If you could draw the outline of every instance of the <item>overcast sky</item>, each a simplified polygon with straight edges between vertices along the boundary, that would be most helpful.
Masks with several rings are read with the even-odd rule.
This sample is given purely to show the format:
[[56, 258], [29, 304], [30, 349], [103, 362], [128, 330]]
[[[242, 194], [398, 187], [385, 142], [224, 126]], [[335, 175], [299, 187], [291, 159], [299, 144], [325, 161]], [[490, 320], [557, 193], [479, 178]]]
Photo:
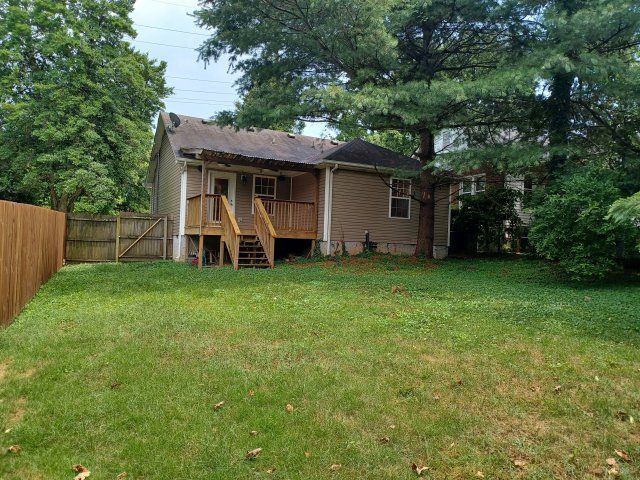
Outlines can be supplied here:
[[[139, 36], [131, 42], [138, 50], [149, 53], [152, 58], [167, 61], [167, 84], [174, 88], [174, 94], [165, 100], [167, 111], [204, 118], [208, 118], [222, 110], [233, 108], [233, 103], [238, 97], [232, 84], [237, 77], [229, 73], [227, 58], [222, 58], [217, 64], [209, 63], [206, 68], [203, 62], [197, 62], [197, 53], [194, 49], [204, 40], [208, 32], [202, 29], [198, 29], [189, 13], [197, 9], [197, 0], [137, 0], [132, 17]], [[309, 124], [305, 130], [304, 134], [316, 136], [330, 136], [322, 124]]]

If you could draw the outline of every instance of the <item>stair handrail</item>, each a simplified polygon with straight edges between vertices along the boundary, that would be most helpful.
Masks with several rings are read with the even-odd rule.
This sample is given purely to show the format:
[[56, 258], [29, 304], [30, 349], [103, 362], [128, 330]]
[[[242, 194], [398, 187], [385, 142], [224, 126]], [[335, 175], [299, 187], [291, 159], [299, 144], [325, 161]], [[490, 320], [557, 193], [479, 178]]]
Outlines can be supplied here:
[[268, 260], [270, 267], [274, 268], [275, 245], [276, 231], [266, 210], [262, 201], [259, 197], [254, 197], [254, 209], [255, 213], [254, 218], [254, 227], [257, 235], [262, 245]]
[[234, 269], [238, 270], [240, 236], [241, 238], [241, 231], [238, 225], [234, 214], [226, 196], [222, 195], [221, 198], [222, 207], [220, 216], [223, 231], [222, 240], [224, 241], [232, 261]]

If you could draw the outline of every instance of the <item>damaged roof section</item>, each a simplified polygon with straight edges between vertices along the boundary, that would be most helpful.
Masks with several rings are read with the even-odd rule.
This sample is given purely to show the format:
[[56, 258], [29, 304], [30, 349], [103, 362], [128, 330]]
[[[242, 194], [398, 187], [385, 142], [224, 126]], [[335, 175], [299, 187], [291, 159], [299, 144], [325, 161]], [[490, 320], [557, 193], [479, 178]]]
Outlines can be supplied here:
[[195, 117], [180, 115], [180, 124], [174, 128], [167, 112], [161, 112], [161, 122], [165, 127], [169, 141], [176, 157], [189, 158], [205, 158], [217, 155], [232, 160], [244, 160], [243, 163], [271, 161], [278, 163], [295, 164], [308, 168], [332, 162], [389, 169], [419, 170], [419, 161], [360, 139], [344, 142], [266, 129], [236, 129], [232, 127], [221, 127], [210, 121]]

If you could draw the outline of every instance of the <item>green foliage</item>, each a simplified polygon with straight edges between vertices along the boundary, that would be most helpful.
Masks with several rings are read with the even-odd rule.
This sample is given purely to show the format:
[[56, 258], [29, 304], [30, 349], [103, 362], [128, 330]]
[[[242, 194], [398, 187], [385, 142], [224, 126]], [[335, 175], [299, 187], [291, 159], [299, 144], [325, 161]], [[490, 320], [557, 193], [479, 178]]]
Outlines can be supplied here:
[[[168, 262], [125, 264], [80, 265], [65, 267], [48, 282], [13, 324], [0, 333], [0, 420], [3, 450], [0, 462], [0, 479], [73, 479], [70, 466], [82, 462], [97, 479], [113, 480], [125, 470], [131, 479], [176, 480], [276, 479], [297, 480], [384, 480], [473, 479], [477, 470], [494, 479], [587, 479], [615, 448], [627, 451], [634, 461], [619, 462], [620, 480], [640, 479], [638, 420], [640, 345], [640, 283], [632, 278], [614, 285], [578, 285], [559, 282], [543, 262], [532, 260], [478, 260], [430, 262], [413, 258], [379, 255], [366, 259], [351, 256], [339, 266], [332, 261], [279, 265], [272, 270], [203, 269]], [[418, 478], [409, 463], [425, 459], [431, 470]], [[259, 446], [264, 450], [256, 460], [244, 460], [244, 453]], [[514, 455], [523, 455], [529, 462], [523, 470], [513, 466]], [[6, 453], [7, 445], [22, 445], [21, 454]], [[619, 410], [635, 417], [635, 423], [619, 419]], [[215, 412], [213, 405], [222, 400], [225, 406]], [[342, 464], [338, 472], [329, 470], [331, 464]], [[285, 404], [296, 407], [288, 414]]]
[[501, 250], [507, 238], [516, 239], [521, 236], [521, 220], [516, 209], [517, 201], [521, 200], [521, 192], [510, 188], [488, 188], [486, 192], [474, 195], [465, 195], [460, 197], [461, 206], [453, 222], [453, 229], [458, 232], [463, 232], [471, 244], [477, 245], [485, 252], [493, 252]]
[[143, 183], [152, 138], [151, 123], [162, 103], [160, 99], [168, 93], [163, 76], [166, 66], [137, 51], [124, 39], [124, 35], [135, 36], [130, 16], [134, 4], [130, 1], [84, 0], [65, 2], [50, 0], [10, 0], [0, 4], [0, 112], [0, 196], [50, 206], [57, 210], [108, 213], [118, 209], [142, 210], [148, 207], [148, 198]]
[[624, 225], [629, 224], [635, 227], [637, 248], [640, 252], [640, 192], [638, 192], [633, 195], [628, 197], [619, 199], [614, 202], [609, 209], [606, 219], [615, 221], [616, 223]]
[[630, 225], [621, 225], [608, 218], [609, 205], [620, 196], [614, 172], [602, 169], [581, 169], [566, 176], [548, 189], [540, 198], [533, 212], [533, 221], [529, 233], [529, 238], [539, 254], [548, 259], [557, 261], [561, 269], [573, 279], [586, 279], [601, 278], [615, 268], [618, 242], [631, 239], [632, 232]]

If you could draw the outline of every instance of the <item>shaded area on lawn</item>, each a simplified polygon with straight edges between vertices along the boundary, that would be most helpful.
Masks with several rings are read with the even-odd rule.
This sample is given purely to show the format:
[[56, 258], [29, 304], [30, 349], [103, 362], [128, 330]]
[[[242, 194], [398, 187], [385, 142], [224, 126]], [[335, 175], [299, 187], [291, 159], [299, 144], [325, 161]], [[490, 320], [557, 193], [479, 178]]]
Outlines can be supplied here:
[[[634, 283], [580, 287], [553, 280], [543, 263], [526, 260], [452, 260], [435, 263], [381, 256], [341, 261], [283, 265], [272, 271], [214, 269], [201, 271], [179, 264], [82, 265], [66, 268], [43, 289], [13, 325], [0, 335], [2, 371], [0, 418], [9, 429], [1, 444], [20, 444], [23, 450], [0, 461], [2, 478], [63, 478], [75, 462], [88, 466], [97, 478], [113, 478], [124, 470], [134, 478], [210, 478], [412, 478], [411, 462], [427, 464], [434, 478], [468, 478], [480, 470], [489, 478], [585, 478], [603, 473], [614, 449], [623, 449], [638, 459], [640, 431], [625, 415], [639, 417], [640, 284]], [[620, 463], [622, 479], [640, 474], [636, 463]], [[244, 460], [245, 451], [261, 446], [263, 453], [253, 461]], [[213, 404], [225, 400], [223, 409], [214, 412]], [[330, 470], [332, 463], [343, 465], [336, 473]], [[526, 462], [525, 468], [514, 465], [514, 459]], [[295, 406], [293, 413], [285, 410], [287, 402]]]

